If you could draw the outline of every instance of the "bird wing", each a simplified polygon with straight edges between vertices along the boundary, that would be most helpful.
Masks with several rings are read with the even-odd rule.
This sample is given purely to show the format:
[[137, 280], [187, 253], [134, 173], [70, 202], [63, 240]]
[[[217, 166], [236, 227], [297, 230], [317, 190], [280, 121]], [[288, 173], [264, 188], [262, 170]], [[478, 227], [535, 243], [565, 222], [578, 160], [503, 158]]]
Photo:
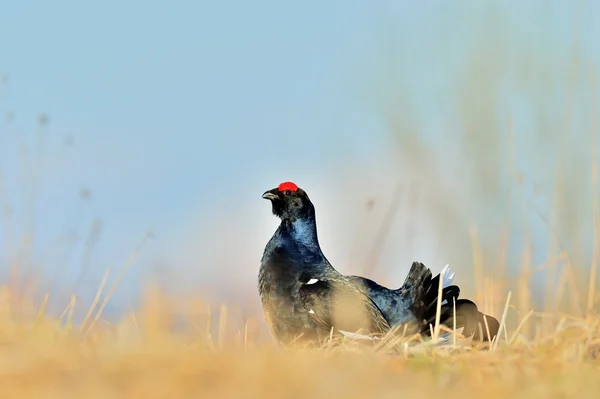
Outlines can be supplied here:
[[371, 298], [361, 291], [352, 282], [342, 279], [311, 279], [300, 287], [299, 293], [302, 304], [315, 322], [324, 329], [329, 330], [333, 328], [339, 331], [354, 333], [378, 334], [385, 333], [390, 327], [388, 322], [379, 308]]

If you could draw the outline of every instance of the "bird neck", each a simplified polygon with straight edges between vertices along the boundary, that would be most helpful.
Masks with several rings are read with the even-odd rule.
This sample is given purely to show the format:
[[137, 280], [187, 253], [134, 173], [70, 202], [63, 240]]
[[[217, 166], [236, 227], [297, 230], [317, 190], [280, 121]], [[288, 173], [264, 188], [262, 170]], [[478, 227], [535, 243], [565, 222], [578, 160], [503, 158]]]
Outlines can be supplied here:
[[289, 235], [294, 241], [317, 253], [321, 253], [317, 232], [316, 220], [313, 214], [312, 216], [306, 217], [283, 220], [279, 228]]

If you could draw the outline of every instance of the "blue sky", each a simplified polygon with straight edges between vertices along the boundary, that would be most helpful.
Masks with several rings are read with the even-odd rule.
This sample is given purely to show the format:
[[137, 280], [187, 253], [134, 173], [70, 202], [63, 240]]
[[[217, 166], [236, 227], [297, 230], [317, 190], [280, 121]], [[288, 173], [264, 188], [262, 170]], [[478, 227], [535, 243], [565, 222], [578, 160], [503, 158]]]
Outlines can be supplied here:
[[[156, 236], [145, 247], [118, 292], [116, 304], [137, 295], [141, 279], [155, 269], [172, 288], [202, 292], [224, 299], [254, 295], [256, 274], [262, 249], [277, 224], [261, 194], [284, 180], [294, 180], [307, 189], [317, 204], [320, 234], [328, 257], [344, 272], [360, 272], [359, 260], [365, 257], [397, 181], [416, 181], [427, 188], [424, 195], [436, 196], [437, 184], [411, 160], [416, 152], [397, 153], [389, 119], [399, 118], [402, 135], [417, 134], [432, 154], [440, 181], [449, 184], [439, 196], [456, 203], [461, 238], [445, 245], [435, 218], [425, 205], [417, 212], [404, 208], [380, 262], [390, 265], [375, 276], [389, 277], [391, 285], [399, 285], [413, 258], [430, 262], [433, 268], [468, 259], [471, 249], [465, 235], [471, 222], [482, 226], [482, 233], [493, 236], [506, 213], [470, 194], [481, 182], [454, 187], [473, 166], [452, 131], [465, 124], [459, 102], [471, 104], [461, 88], [485, 88], [487, 78], [473, 77], [473, 87], [460, 81], [469, 75], [469, 55], [479, 48], [498, 69], [498, 113], [511, 112], [517, 132], [516, 166], [549, 190], [552, 179], [547, 176], [557, 149], [542, 150], [536, 116], [520, 91], [530, 91], [550, 116], [561, 110], [565, 95], [562, 83], [575, 52], [597, 72], [600, 30], [594, 19], [600, 9], [594, 2], [519, 2], [433, 1], [421, 4], [406, 1], [254, 2], [126, 2], [22, 1], [3, 4], [0, 31], [0, 71], [10, 77], [0, 93], [0, 111], [14, 113], [14, 121], [0, 128], [0, 163], [5, 189], [3, 203], [12, 205], [16, 212], [0, 231], [1, 240], [28, 234], [28, 217], [35, 208], [34, 264], [50, 275], [61, 269], [61, 284], [73, 284], [82, 266], [86, 240], [94, 219], [102, 219], [100, 238], [94, 247], [83, 291], [91, 295], [107, 267], [116, 271], [150, 228]], [[590, 105], [589, 92], [576, 81], [574, 114]], [[404, 246], [406, 219], [414, 216], [420, 232], [414, 244]], [[33, 175], [22, 168], [31, 164], [41, 182], [34, 206], [27, 202]], [[533, 260], [544, 261], [547, 237], [542, 233]], [[364, 214], [364, 202], [372, 198], [382, 203], [371, 217]], [[532, 182], [528, 194], [544, 210], [552, 206], [542, 195], [535, 199]], [[0, 252], [6, 262], [17, 258], [17, 244]], [[42, 111], [51, 122], [41, 130], [36, 123]], [[82, 201], [78, 194], [84, 187], [92, 192], [90, 201]], [[23, 162], [23, 145], [30, 163]], [[540, 151], [535, 160], [526, 154]], [[576, 151], [587, 151], [585, 143]]]

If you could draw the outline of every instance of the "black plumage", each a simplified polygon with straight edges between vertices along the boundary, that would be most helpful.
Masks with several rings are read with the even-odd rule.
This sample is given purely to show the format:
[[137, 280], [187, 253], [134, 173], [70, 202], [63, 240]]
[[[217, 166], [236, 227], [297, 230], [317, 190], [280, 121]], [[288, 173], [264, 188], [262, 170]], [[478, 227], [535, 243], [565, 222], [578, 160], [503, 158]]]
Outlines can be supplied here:
[[[332, 334], [356, 333], [367, 334], [385, 334], [391, 327], [405, 326], [412, 332], [429, 333], [431, 324], [435, 322], [438, 296], [439, 278], [444, 279], [440, 322], [452, 328], [454, 303], [456, 308], [456, 326], [463, 329], [463, 334], [482, 340], [487, 340], [486, 334], [480, 335], [480, 326], [484, 316], [473, 302], [458, 298], [460, 291], [458, 286], [450, 284], [453, 276], [448, 277], [445, 271], [432, 278], [431, 271], [421, 263], [414, 262], [402, 286], [397, 289], [388, 289], [365, 277], [343, 275], [332, 266], [320, 248], [317, 232], [315, 209], [306, 192], [291, 182], [286, 182], [263, 194], [263, 198], [271, 201], [273, 214], [281, 219], [281, 223], [265, 247], [258, 276], [258, 287], [265, 316], [275, 338], [283, 344], [288, 344], [298, 340], [321, 342]], [[486, 316], [491, 338], [498, 332], [499, 323], [492, 316]], [[487, 330], [484, 323], [483, 332]]]

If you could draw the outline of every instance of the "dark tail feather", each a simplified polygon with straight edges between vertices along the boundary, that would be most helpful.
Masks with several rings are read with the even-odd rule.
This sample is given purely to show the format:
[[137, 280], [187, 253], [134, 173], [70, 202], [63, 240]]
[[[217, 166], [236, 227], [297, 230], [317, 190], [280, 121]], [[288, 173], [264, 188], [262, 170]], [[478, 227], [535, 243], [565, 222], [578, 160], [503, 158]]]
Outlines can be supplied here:
[[[454, 325], [453, 318], [454, 301], [456, 305], [456, 329], [464, 328], [462, 334], [467, 337], [473, 336], [474, 340], [489, 341], [498, 333], [499, 324], [496, 319], [479, 311], [475, 303], [466, 299], [458, 299], [461, 289], [455, 285], [449, 285], [442, 289], [440, 323], [452, 329]], [[409, 309], [421, 323], [418, 327], [419, 332], [426, 335], [430, 335], [430, 325], [434, 325], [436, 317], [439, 285], [441, 274], [436, 275], [433, 279], [431, 271], [420, 262], [413, 262], [402, 289], [405, 296], [412, 299]], [[489, 328], [489, 340], [487, 332]]]
[[[473, 340], [484, 341], [490, 341], [498, 334], [500, 325], [499, 321], [495, 318], [479, 311], [475, 303], [467, 299], [458, 299], [456, 302], [456, 322], [457, 328], [463, 327], [462, 335], [469, 337], [473, 336]], [[452, 312], [452, 307], [450, 310], [450, 315], [446, 325], [451, 329], [453, 325]]]
[[[431, 271], [420, 262], [413, 262], [402, 289], [407, 297], [411, 298], [411, 304], [409, 309], [417, 319], [423, 324], [418, 327], [421, 333], [429, 333], [429, 324], [435, 323], [437, 308], [439, 282], [441, 277], [440, 274], [433, 278]], [[459, 287], [455, 285], [450, 285], [443, 288], [441, 298], [442, 302], [440, 319], [443, 321], [450, 316], [449, 312], [452, 308], [453, 300], [458, 298], [460, 291]]]

